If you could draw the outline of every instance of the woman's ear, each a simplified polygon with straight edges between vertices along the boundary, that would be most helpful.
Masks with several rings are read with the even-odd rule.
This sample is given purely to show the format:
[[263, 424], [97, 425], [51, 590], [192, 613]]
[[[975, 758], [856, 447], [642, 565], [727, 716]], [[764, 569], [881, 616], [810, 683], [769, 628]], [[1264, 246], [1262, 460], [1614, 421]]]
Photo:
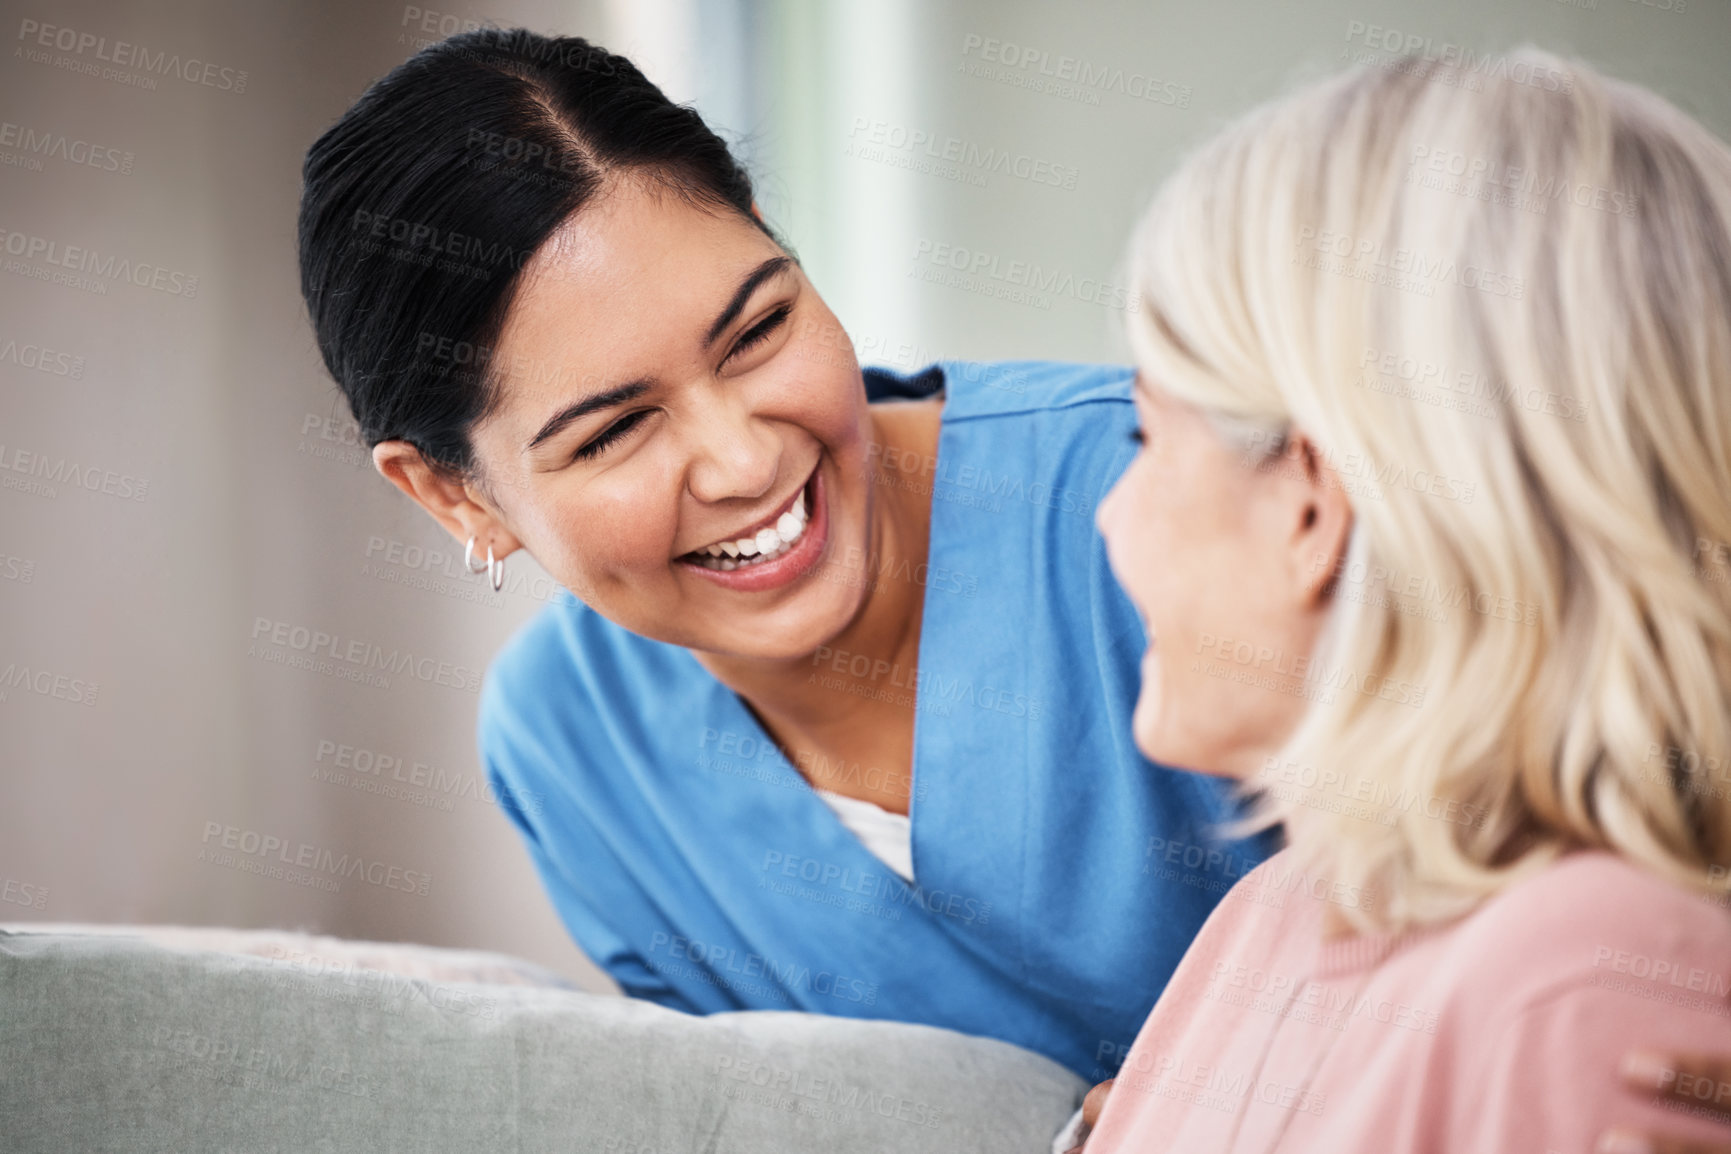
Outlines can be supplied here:
[[1346, 554], [1354, 521], [1353, 509], [1336, 471], [1329, 465], [1321, 448], [1300, 431], [1291, 434], [1285, 454], [1291, 480], [1290, 533], [1287, 554], [1291, 584], [1305, 608], [1321, 608], [1330, 596], [1331, 583]]
[[483, 552], [490, 546], [496, 558], [504, 558], [521, 544], [505, 526], [498, 512], [477, 499], [470, 486], [447, 470], [433, 467], [413, 444], [402, 440], [387, 440], [375, 445], [372, 454], [376, 470], [423, 508], [461, 544], [474, 537]]

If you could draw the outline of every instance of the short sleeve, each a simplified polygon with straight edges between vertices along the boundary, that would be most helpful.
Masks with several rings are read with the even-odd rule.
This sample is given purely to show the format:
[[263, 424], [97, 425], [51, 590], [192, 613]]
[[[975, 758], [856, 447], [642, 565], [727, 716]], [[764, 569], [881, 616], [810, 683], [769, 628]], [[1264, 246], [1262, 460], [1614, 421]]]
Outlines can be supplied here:
[[1731, 1043], [1731, 1021], [1714, 1022], [1701, 1011], [1655, 1002], [1590, 985], [1572, 984], [1510, 1018], [1490, 1054], [1459, 1056], [1470, 1080], [1455, 1088], [1456, 1125], [1447, 1149], [1465, 1154], [1491, 1150], [1590, 1151], [1603, 1131], [1616, 1126], [1660, 1135], [1725, 1141], [1731, 1135], [1725, 1127], [1663, 1107], [1623, 1085], [1619, 1067], [1628, 1052], [1639, 1049], [1690, 1051], [1715, 1048], [1704, 1040], [1716, 1032], [1720, 1049]]

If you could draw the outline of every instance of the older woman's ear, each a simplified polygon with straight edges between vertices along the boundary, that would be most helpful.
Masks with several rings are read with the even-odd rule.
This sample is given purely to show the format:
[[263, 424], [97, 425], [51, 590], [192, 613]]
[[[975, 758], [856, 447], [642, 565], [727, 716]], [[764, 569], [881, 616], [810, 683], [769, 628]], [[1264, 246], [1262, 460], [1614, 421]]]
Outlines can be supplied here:
[[1290, 481], [1289, 537], [1285, 551], [1291, 584], [1306, 609], [1323, 609], [1330, 595], [1330, 583], [1345, 557], [1353, 524], [1353, 510], [1341, 481], [1320, 447], [1303, 433], [1294, 433], [1285, 446], [1282, 472]]

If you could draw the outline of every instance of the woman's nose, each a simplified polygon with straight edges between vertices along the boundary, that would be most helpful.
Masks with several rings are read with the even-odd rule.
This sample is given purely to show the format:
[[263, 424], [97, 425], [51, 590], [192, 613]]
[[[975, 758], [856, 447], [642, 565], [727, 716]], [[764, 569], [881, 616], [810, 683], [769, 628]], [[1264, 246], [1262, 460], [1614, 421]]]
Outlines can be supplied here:
[[774, 486], [779, 469], [782, 442], [770, 422], [757, 418], [751, 410], [723, 398], [717, 398], [692, 411], [686, 439], [692, 450], [687, 484], [694, 497], [707, 502], [764, 496]]

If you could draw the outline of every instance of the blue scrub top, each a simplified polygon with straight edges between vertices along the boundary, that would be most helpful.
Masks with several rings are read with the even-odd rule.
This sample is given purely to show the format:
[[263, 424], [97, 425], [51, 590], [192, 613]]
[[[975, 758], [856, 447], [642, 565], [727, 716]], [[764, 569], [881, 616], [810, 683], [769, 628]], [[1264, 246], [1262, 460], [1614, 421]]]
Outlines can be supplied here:
[[[481, 695], [478, 739], [484, 767], [573, 939], [631, 995], [690, 1012], [793, 1010], [924, 1023], [1005, 1040], [1051, 1057], [1089, 1080], [1111, 1075], [1199, 927], [1224, 890], [1278, 847], [1273, 837], [1222, 843], [1210, 831], [1237, 813], [1229, 782], [1154, 765], [1134, 748], [1130, 726], [1145, 638], [1138, 616], [1111, 574], [1092, 513], [1135, 453], [1129, 368], [1067, 364], [943, 362], [911, 377], [867, 369], [870, 399], [945, 394], [935, 469], [903, 459], [879, 461], [882, 479], [933, 487], [929, 555], [925, 571], [882, 575], [925, 584], [918, 670], [883, 671], [870, 685], [916, 699], [911, 818], [914, 883], [904, 882], [845, 828], [735, 694], [704, 670], [688, 650], [628, 633], [564, 592], [514, 637], [489, 668]], [[853, 657], [818, 652], [811, 676], [837, 678]], [[819, 779], [878, 772], [871, 766], [830, 764]]]

